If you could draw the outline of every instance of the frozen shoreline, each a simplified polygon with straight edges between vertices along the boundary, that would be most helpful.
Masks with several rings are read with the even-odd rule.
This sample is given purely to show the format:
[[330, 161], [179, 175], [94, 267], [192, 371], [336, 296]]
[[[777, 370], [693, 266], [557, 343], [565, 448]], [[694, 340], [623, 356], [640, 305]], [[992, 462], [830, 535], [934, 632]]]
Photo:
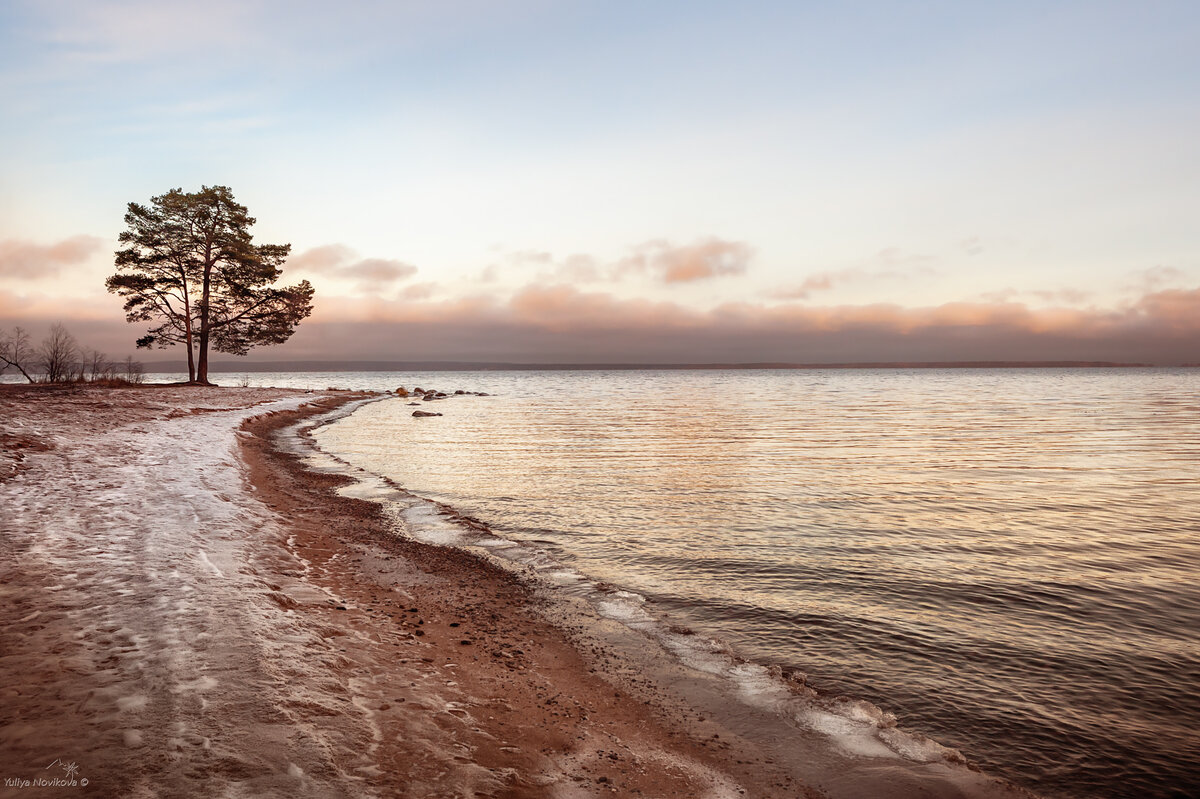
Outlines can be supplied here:
[[21, 447], [20, 471], [0, 484], [0, 553], [6, 578], [1, 589], [0, 776], [5, 796], [43, 778], [72, 779], [90, 795], [420, 796], [449, 795], [546, 796], [637, 795], [679, 796], [796, 795], [786, 776], [760, 763], [726, 773], [724, 752], [664, 727], [645, 707], [592, 675], [561, 634], [526, 612], [528, 594], [513, 579], [465, 556], [387, 537], [375, 507], [331, 495], [337, 480], [306, 472], [270, 447], [269, 432], [298, 418], [289, 412], [310, 401], [343, 402], [347, 395], [249, 389], [146, 388], [113, 391], [17, 389], [0, 394], [7, 441], [42, 442], [44, 451]]
[[884, 760], [841, 779], [813, 782], [742, 734], [666, 697], [654, 675], [628, 674], [628, 662], [610, 657], [604, 632], [568, 616], [549, 623], [531, 586], [467, 553], [396, 537], [380, 506], [334, 493], [347, 478], [313, 472], [272, 444], [276, 432], [346, 402], [352, 395], [261, 389], [144, 388], [138, 389], [7, 390], [1, 393], [5, 465], [20, 465], [0, 483], [0, 559], [6, 576], [0, 589], [0, 779], [33, 780], [49, 774], [87, 780], [92, 795], [421, 796], [866, 796], [887, 785], [891, 795], [1000, 795], [1009, 789], [980, 777], [974, 786], [943, 779], [922, 780]]
[[312, 723], [290, 709], [306, 702], [319, 676], [313, 631], [282, 617], [263, 586], [257, 563], [278, 556], [279, 520], [248, 491], [237, 451], [237, 429], [244, 419], [265, 411], [294, 409], [311, 398], [301, 393], [265, 390], [206, 392], [194, 389], [78, 390], [40, 390], [5, 406], [6, 427], [51, 447], [26, 459], [22, 473], [0, 485], [5, 580], [0, 605], [4, 617], [2, 771], [5, 778], [44, 778], [52, 761], [76, 765], [75, 776], [97, 795], [151, 795], [227, 789], [237, 784], [261, 794], [286, 793], [307, 782], [324, 792], [355, 784], [356, 776], [337, 767], [328, 753], [371, 738], [368, 724], [348, 711], [334, 727]]

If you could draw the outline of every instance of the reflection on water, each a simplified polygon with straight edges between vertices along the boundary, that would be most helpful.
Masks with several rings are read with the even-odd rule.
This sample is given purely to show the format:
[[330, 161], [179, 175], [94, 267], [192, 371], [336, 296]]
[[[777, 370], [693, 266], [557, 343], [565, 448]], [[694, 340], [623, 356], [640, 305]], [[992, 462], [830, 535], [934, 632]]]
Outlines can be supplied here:
[[673, 618], [722, 637], [746, 656], [806, 672], [818, 690], [867, 698], [986, 767], [1056, 796], [1172, 796], [1200, 783], [1200, 738], [1193, 728], [1200, 715], [1200, 592], [1196, 589], [1200, 522], [1200, 372], [1185, 370], [872, 371], [447, 373], [362, 378], [378, 389], [413, 383], [491, 392], [493, 396], [457, 398], [439, 403], [442, 419], [413, 419], [405, 400], [375, 403], [318, 434], [322, 447], [489, 523], [502, 536], [550, 543], [581, 572], [646, 595]]

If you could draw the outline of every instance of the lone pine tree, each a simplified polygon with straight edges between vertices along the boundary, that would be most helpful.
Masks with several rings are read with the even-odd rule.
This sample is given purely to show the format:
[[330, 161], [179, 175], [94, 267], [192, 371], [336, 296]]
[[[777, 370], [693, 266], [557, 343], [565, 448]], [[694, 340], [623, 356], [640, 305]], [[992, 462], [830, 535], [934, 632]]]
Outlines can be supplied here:
[[124, 218], [127, 229], [120, 234], [115, 263], [118, 271], [106, 280], [106, 289], [125, 298], [124, 308], [128, 322], [153, 322], [146, 335], [137, 340], [137, 347], [186, 345], [190, 382], [208, 386], [208, 349], [243, 356], [253, 346], [283, 343], [292, 335], [297, 324], [311, 313], [313, 290], [308, 281], [281, 288], [273, 287], [292, 245], [254, 244], [249, 229], [256, 222], [225, 186], [206, 187], [190, 194], [176, 188], [153, 198], [148, 206], [130, 202]]

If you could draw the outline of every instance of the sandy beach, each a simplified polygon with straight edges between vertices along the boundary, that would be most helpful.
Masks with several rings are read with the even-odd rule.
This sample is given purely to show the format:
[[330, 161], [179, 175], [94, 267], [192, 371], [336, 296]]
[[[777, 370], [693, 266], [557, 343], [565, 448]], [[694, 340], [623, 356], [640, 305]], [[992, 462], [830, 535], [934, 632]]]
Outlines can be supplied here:
[[41, 789], [109, 796], [286, 795], [339, 796], [681, 796], [804, 795], [733, 742], [704, 741], [677, 720], [666, 720], [595, 676], [562, 635], [527, 611], [528, 592], [511, 577], [457, 552], [401, 541], [386, 533], [374, 505], [331, 495], [336, 479], [305, 472], [268, 447], [265, 434], [299, 416], [350, 398], [258, 389], [6, 390], [0, 397], [6, 422], [3, 539], [3, 687], [0, 778], [78, 782]]
[[375, 504], [336, 494], [347, 478], [314, 472], [272, 443], [274, 432], [361, 396], [348, 393], [259, 389], [6, 387], [0, 390], [0, 569], [0, 791], [7, 795], [190, 796], [772, 797], [1026, 795], [979, 774], [965, 783], [934, 768], [922, 774], [885, 763], [824, 784], [805, 779], [751, 741], [678, 702], [656, 701], [658, 687], [613, 665], [607, 653], [579, 646], [580, 636], [548, 622], [530, 585], [469, 553], [405, 540]]

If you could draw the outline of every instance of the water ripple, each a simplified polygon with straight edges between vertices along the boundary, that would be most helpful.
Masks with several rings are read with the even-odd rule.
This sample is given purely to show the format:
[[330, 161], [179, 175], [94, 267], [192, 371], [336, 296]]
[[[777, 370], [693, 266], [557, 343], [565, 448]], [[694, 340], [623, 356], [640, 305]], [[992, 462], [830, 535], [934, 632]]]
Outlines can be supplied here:
[[419, 382], [487, 391], [495, 396], [447, 402], [436, 424], [415, 423], [403, 402], [378, 403], [319, 433], [322, 447], [480, 519], [506, 538], [541, 541], [582, 573], [644, 595], [671, 618], [723, 639], [749, 658], [804, 672], [821, 692], [867, 699], [984, 766], [1053, 796], [1169, 797], [1186, 795], [1200, 783], [1200, 594], [1197, 568], [1200, 558], [1200, 371], [1196, 370], [897, 370], [834, 372], [581, 372], [420, 375]]

